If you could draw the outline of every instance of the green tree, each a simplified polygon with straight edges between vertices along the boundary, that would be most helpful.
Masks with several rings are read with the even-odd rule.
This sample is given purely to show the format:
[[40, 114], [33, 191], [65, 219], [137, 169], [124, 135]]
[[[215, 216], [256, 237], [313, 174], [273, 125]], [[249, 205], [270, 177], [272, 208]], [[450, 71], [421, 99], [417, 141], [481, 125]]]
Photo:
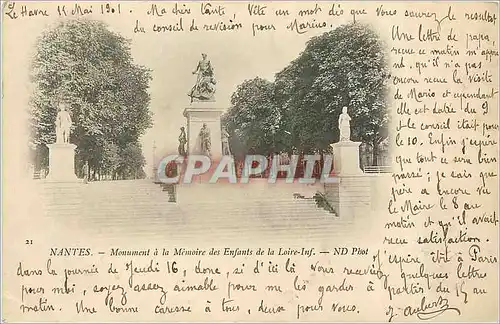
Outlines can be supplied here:
[[118, 178], [123, 179], [134, 179], [143, 178], [143, 168], [145, 164], [145, 159], [142, 153], [141, 147], [139, 143], [128, 143], [120, 152], [120, 162], [117, 169], [117, 174]]
[[100, 166], [99, 169], [99, 174], [109, 175], [113, 176], [121, 161], [120, 152], [120, 148], [115, 143], [107, 142], [101, 149], [99, 153]]
[[310, 39], [302, 53], [283, 70], [276, 75], [276, 104], [280, 107], [286, 127], [291, 133], [291, 145], [299, 151], [304, 153], [329, 151], [329, 144], [339, 139], [338, 119], [343, 106], [348, 106], [351, 117], [352, 138], [369, 144], [373, 147], [373, 162], [377, 160], [378, 146], [387, 136], [387, 128], [389, 117], [387, 109], [387, 84], [389, 72], [384, 45], [373, 30], [369, 26], [358, 23], [350, 23]]
[[274, 93], [274, 84], [267, 80], [258, 77], [253, 79], [245, 81], [237, 87], [231, 98], [231, 106], [227, 112], [222, 116], [222, 122], [225, 126], [229, 134], [237, 138], [244, 153], [249, 152], [257, 154], [266, 154], [279, 150], [280, 142], [280, 132], [281, 116], [280, 112], [275, 104]]
[[37, 161], [44, 167], [47, 163], [47, 150], [44, 145], [55, 141], [55, 121], [59, 103], [63, 101], [69, 104], [73, 124], [70, 142], [77, 145], [77, 165], [83, 165], [87, 160], [93, 172], [105, 170], [111, 172], [109, 168], [117, 164], [115, 160], [116, 147], [121, 150], [125, 149], [129, 143], [135, 143], [152, 124], [152, 116], [149, 110], [150, 96], [147, 90], [151, 79], [150, 69], [134, 64], [130, 51], [130, 41], [109, 30], [103, 22], [82, 19], [63, 21], [53, 28], [46, 31], [39, 37], [32, 65], [32, 79], [36, 87], [32, 97], [30, 106], [31, 126], [31, 146], [36, 148]]

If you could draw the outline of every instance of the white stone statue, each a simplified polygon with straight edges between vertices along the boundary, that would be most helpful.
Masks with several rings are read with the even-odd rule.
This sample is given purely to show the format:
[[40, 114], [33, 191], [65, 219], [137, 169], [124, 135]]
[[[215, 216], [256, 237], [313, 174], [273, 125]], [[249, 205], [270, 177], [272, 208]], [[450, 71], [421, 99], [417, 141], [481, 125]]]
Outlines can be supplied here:
[[211, 156], [211, 136], [209, 128], [208, 128], [206, 123], [203, 123], [203, 125], [200, 131], [199, 136], [201, 144], [201, 150], [202, 154], [207, 154], [205, 155]]
[[56, 143], [58, 144], [69, 143], [70, 134], [71, 130], [72, 122], [71, 117], [69, 113], [66, 108], [66, 104], [63, 104], [56, 118], [55, 127], [56, 125]]
[[222, 129], [221, 135], [222, 149], [222, 155], [231, 155], [231, 153], [229, 145], [229, 135], [225, 129]]
[[347, 111], [347, 107], [343, 107], [342, 112], [342, 113], [339, 117], [339, 123], [340, 137], [339, 141], [350, 141], [350, 122], [351, 118], [348, 114]]

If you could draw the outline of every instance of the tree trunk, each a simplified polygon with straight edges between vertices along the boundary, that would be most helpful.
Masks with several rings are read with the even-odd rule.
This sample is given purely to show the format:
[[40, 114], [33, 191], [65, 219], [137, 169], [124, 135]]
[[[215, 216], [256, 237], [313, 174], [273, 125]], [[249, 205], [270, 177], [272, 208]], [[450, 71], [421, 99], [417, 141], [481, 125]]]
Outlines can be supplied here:
[[373, 142], [372, 151], [372, 164], [373, 166], [377, 166], [378, 164], [378, 155], [379, 151], [378, 146], [378, 142]]

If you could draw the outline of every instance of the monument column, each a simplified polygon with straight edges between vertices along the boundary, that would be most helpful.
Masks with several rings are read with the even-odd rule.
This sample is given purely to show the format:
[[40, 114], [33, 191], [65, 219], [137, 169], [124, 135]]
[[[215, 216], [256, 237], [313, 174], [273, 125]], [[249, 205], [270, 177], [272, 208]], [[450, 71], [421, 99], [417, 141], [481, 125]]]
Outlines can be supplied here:
[[199, 62], [193, 74], [197, 74], [196, 83], [188, 94], [191, 100], [190, 105], [184, 109], [183, 115], [187, 118], [187, 153], [192, 154], [209, 155], [213, 159], [218, 160], [222, 155], [221, 126], [220, 119], [224, 109], [217, 105], [215, 98], [215, 87], [216, 83], [212, 65], [206, 54], [202, 53], [202, 58]]

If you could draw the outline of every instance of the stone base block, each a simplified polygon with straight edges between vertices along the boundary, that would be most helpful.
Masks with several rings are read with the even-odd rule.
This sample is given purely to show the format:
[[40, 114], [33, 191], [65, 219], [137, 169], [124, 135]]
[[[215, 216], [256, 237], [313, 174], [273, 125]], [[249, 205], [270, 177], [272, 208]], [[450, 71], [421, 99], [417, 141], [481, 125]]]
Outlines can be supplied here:
[[363, 214], [371, 210], [371, 189], [370, 178], [362, 175], [358, 176], [340, 176], [338, 183], [327, 183], [324, 185], [325, 189], [325, 195], [328, 202], [334, 209], [340, 218], [349, 220], [353, 219], [356, 215]]
[[191, 106], [185, 108], [183, 115], [187, 118], [187, 137], [188, 141], [187, 146], [187, 150], [188, 154], [201, 154], [201, 143], [198, 136], [203, 125], [205, 123], [210, 131], [211, 141], [211, 150], [212, 158], [219, 159], [222, 155], [221, 130], [221, 125], [220, 118], [224, 110], [216, 106], [215, 102], [193, 102]]
[[361, 142], [344, 141], [342, 142], [338, 142], [331, 145], [333, 149], [334, 159], [334, 168], [335, 174], [342, 176], [343, 175], [359, 175], [363, 173], [360, 167], [359, 162], [359, 147], [361, 144]]
[[74, 161], [76, 145], [67, 143], [61, 144], [55, 143], [57, 144], [46, 144], [49, 149], [49, 172], [46, 178], [46, 181], [57, 182], [78, 182], [79, 180], [75, 173], [75, 159]]

